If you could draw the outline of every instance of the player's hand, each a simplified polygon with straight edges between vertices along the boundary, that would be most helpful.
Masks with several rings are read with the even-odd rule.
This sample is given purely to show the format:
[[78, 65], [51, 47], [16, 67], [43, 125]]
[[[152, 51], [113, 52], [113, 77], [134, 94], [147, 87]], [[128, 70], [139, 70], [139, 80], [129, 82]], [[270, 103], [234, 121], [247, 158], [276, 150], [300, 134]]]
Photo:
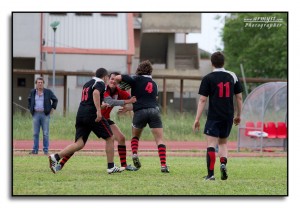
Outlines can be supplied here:
[[101, 109], [105, 109], [111, 106], [107, 103], [103, 102], [102, 101]]
[[124, 105], [124, 107], [120, 107], [118, 110], [118, 114], [121, 114], [126, 112], [127, 111], [125, 107]]
[[95, 122], [100, 122], [102, 118], [102, 116], [101, 111], [97, 111], [96, 115], [97, 113], [97, 118], [96, 116]]
[[134, 96], [130, 98], [130, 103], [135, 103], [137, 100], [135, 96]]
[[240, 117], [235, 117], [233, 121], [235, 125], [235, 126], [239, 125], [241, 121]]
[[200, 130], [200, 122], [199, 121], [195, 121], [193, 125], [193, 131], [195, 132]]

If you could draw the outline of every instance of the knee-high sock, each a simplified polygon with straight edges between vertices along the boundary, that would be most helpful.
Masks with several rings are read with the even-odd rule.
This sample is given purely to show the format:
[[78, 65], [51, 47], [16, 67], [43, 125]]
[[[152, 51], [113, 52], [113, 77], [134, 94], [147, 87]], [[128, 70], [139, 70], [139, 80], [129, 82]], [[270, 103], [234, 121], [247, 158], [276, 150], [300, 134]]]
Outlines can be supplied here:
[[159, 144], [158, 147], [159, 159], [160, 157], [161, 166], [166, 166], [166, 146], [163, 144]]
[[122, 167], [126, 167], [127, 166], [126, 157], [126, 145], [118, 145], [118, 153], [120, 158], [120, 162]]
[[131, 141], [131, 144], [132, 154], [137, 154], [138, 148], [139, 138], [137, 137], [133, 137]]
[[208, 147], [207, 149], [207, 153], [206, 157], [207, 165], [208, 175], [209, 177], [213, 175], [214, 175], [214, 167], [216, 159], [215, 148], [211, 147]]
[[74, 153], [68, 156], [64, 156], [61, 160], [60, 163], [62, 169], [63, 167], [68, 160], [72, 157]]

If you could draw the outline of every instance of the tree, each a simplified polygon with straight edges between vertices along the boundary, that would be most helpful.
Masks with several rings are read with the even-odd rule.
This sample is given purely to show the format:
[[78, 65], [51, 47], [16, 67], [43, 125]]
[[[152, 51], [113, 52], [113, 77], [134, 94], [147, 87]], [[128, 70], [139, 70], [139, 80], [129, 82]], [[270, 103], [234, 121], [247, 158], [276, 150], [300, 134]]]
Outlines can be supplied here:
[[239, 75], [241, 75], [240, 68], [240, 64], [243, 64], [246, 77], [282, 78], [287, 78], [287, 71], [288, 67], [287, 60], [287, 13], [232, 13], [228, 18], [227, 16], [222, 36], [224, 44], [224, 53], [226, 57], [225, 67]]

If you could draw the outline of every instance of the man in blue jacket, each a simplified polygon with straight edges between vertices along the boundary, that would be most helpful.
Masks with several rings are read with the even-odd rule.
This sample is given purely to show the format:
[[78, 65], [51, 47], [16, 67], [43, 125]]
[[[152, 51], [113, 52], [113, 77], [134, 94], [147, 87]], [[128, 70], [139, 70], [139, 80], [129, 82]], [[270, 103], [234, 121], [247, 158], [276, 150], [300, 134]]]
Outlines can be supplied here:
[[42, 127], [43, 135], [43, 151], [45, 155], [48, 155], [49, 141], [49, 129], [50, 115], [53, 111], [53, 109], [56, 109], [58, 100], [54, 93], [49, 89], [44, 88], [44, 80], [41, 76], [36, 79], [36, 88], [31, 90], [28, 99], [28, 107], [33, 117], [33, 132], [34, 130], [33, 137], [34, 143], [32, 151], [28, 154], [38, 154], [39, 148], [39, 137], [40, 127]]

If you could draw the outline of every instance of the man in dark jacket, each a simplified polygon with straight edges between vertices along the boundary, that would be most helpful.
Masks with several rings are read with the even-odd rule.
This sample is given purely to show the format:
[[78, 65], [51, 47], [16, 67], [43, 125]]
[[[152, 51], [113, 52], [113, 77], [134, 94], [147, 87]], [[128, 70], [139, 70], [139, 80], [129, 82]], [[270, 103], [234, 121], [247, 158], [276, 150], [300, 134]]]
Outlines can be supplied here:
[[44, 88], [44, 78], [40, 77], [36, 79], [36, 88], [32, 89], [28, 97], [28, 107], [33, 117], [33, 138], [34, 142], [33, 149], [29, 154], [38, 154], [39, 146], [39, 137], [40, 127], [42, 127], [43, 135], [43, 151], [45, 155], [48, 155], [49, 141], [49, 129], [50, 115], [53, 111], [53, 109], [56, 109], [58, 100], [54, 93], [49, 89]]

